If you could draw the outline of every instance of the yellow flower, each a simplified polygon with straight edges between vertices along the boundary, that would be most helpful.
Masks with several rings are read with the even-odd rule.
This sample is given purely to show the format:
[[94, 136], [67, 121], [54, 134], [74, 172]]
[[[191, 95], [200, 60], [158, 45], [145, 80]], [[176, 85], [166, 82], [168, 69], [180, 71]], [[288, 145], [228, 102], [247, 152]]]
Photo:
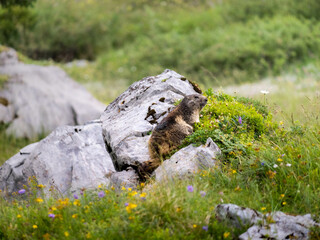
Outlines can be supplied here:
[[101, 184], [97, 186], [99, 187], [97, 188], [102, 188]]
[[128, 191], [132, 191], [132, 188], [128, 188]]
[[74, 199], [73, 205], [76, 206], [80, 206], [81, 204], [80, 205], [80, 201], [81, 200], [77, 199], [75, 201]]
[[198, 226], [195, 224], [193, 224], [193, 228], [196, 228]]
[[266, 210], [266, 207], [261, 207], [261, 210], [264, 211]]
[[17, 218], [20, 218], [23, 217], [19, 214], [18, 213]]
[[132, 220], [134, 219], [134, 216], [128, 216], [130, 217], [127, 219]]
[[228, 238], [228, 237], [230, 234], [230, 232], [225, 232], [223, 235], [224, 238]]
[[88, 232], [86, 235], [86, 238], [89, 239], [93, 236], [90, 235], [92, 234]]
[[280, 158], [277, 159], [278, 162], [282, 162], [283, 160]]
[[127, 207], [126, 205], [126, 209], [128, 213], [131, 213], [131, 210], [137, 207], [137, 204], [135, 204], [129, 203]]
[[280, 197], [280, 198], [284, 198], [285, 196], [285, 194], [281, 194]]
[[181, 210], [181, 207], [177, 207], [176, 210], [176, 212], [181, 212], [182, 208]]
[[146, 197], [146, 193], [144, 192], [140, 194], [140, 196], [141, 198]]
[[38, 188], [44, 188], [46, 187], [42, 184], [37, 185]]
[[69, 235], [70, 234], [66, 231], [67, 232], [64, 232], [65, 237], [68, 237]]
[[77, 218], [78, 214], [74, 214], [73, 213], [72, 218]]
[[115, 187], [113, 186], [110, 188], [113, 190], [115, 190]]
[[43, 199], [41, 198], [36, 198], [36, 202], [41, 203], [43, 202]]
[[38, 228], [37, 225], [33, 225], [33, 227], [32, 225], [33, 229], [37, 229]]
[[121, 190], [125, 191], [123, 190], [125, 190], [127, 189], [123, 186], [122, 185]]
[[266, 173], [270, 179], [274, 178], [276, 174], [276, 173], [270, 170]]
[[282, 125], [285, 123], [282, 121], [280, 121], [279, 124]]
[[130, 192], [129, 195], [130, 196], [134, 196], [138, 194], [136, 191], [132, 191], [134, 192]]
[[24, 209], [20, 206], [19, 208], [18, 206], [18, 210], [20, 210], [20, 211]]
[[140, 186], [143, 187], [145, 186], [145, 183], [140, 183]]
[[55, 207], [50, 208], [53, 210], [51, 211], [56, 211], [58, 209]]
[[283, 206], [287, 204], [285, 201], [283, 202], [282, 203]]
[[235, 174], [236, 172], [236, 170], [232, 170], [232, 173]]
[[238, 185], [235, 189], [235, 191], [241, 191], [241, 189]]

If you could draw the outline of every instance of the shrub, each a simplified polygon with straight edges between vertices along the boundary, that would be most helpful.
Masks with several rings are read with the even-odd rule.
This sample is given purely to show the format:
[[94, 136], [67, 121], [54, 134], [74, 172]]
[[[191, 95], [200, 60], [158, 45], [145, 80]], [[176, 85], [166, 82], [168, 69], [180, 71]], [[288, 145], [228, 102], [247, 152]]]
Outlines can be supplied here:
[[[276, 126], [272, 121], [271, 113], [267, 112], [266, 107], [256, 101], [248, 99], [242, 98], [238, 102], [237, 98], [231, 96], [223, 93], [215, 93], [210, 89], [205, 93], [208, 98], [208, 103], [203, 109], [201, 113], [200, 123], [196, 124], [194, 133], [185, 140], [183, 146], [193, 143], [205, 143], [208, 137], [211, 137], [218, 145], [227, 158], [232, 158], [238, 155], [246, 154], [247, 145], [251, 145], [255, 141], [260, 141], [259, 139], [271, 130]], [[256, 108], [257, 105], [258, 111]]]

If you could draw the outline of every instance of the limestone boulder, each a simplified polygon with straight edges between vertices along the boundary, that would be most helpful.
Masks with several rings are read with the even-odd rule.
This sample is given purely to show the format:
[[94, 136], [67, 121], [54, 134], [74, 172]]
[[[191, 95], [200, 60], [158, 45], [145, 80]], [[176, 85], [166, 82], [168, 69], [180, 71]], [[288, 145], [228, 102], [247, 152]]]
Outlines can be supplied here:
[[266, 239], [266, 235], [270, 239], [296, 239], [300, 240], [309, 239], [308, 235], [310, 227], [320, 227], [320, 224], [313, 220], [310, 214], [293, 216], [279, 211], [265, 214], [261, 213], [249, 208], [240, 207], [233, 204], [221, 204], [216, 207], [216, 215], [217, 219], [237, 228], [248, 227], [247, 231], [239, 236], [239, 239], [243, 240], [260, 239]]
[[[118, 188], [122, 186], [135, 187], [139, 184], [137, 173], [133, 170], [137, 163], [149, 160], [148, 141], [153, 128], [175, 107], [175, 103], [187, 95], [199, 92], [198, 88], [181, 75], [171, 70], [167, 70], [157, 76], [145, 78], [133, 84], [113, 102], [104, 111], [99, 120], [76, 126], [63, 126], [56, 129], [47, 137], [41, 141], [25, 148], [6, 162], [0, 169], [0, 188], [9, 194], [17, 191], [27, 185], [29, 176], [35, 176], [38, 183], [46, 186], [46, 194], [51, 187], [63, 195], [85, 189], [94, 188], [100, 184]], [[199, 147], [194, 154], [196, 160], [188, 165], [191, 169], [182, 171], [195, 172], [203, 167], [209, 167], [213, 165], [213, 150], [216, 146], [212, 141], [205, 147]], [[63, 119], [62, 115], [57, 112], [57, 117]], [[12, 122], [10, 126], [20, 129]], [[43, 121], [35, 117], [34, 121], [39, 120], [39, 124]], [[27, 71], [27, 66], [20, 66]], [[6, 66], [6, 71], [12, 70]], [[75, 113], [73, 106], [71, 112]], [[80, 111], [87, 112], [85, 108]], [[35, 116], [40, 113], [35, 111]], [[43, 111], [48, 108], [44, 106]], [[54, 103], [44, 103], [49, 105]], [[73, 115], [74, 120], [77, 115]]]
[[9, 49], [0, 53], [0, 75], [5, 75], [8, 79], [0, 89], [0, 123], [10, 123], [6, 133], [19, 137], [33, 138], [41, 134], [48, 134], [58, 126], [67, 125], [78, 125], [94, 119], [99, 118], [106, 106], [97, 100], [83, 87], [73, 80], [61, 69], [55, 66], [41, 66], [30, 64], [26, 64], [19, 62], [16, 52], [12, 49]]
[[117, 190], [121, 189], [122, 186], [128, 188], [136, 188], [139, 184], [139, 180], [138, 175], [137, 175], [135, 170], [129, 167], [127, 170], [125, 170], [113, 173], [110, 180], [111, 181], [110, 185], [114, 186]]
[[213, 142], [211, 138], [208, 138], [206, 144], [201, 146], [197, 147], [190, 145], [182, 149], [177, 152], [169, 159], [164, 161], [155, 171], [155, 179], [160, 182], [164, 180], [169, 180], [175, 177], [181, 178], [193, 175], [201, 170], [205, 170], [215, 166], [216, 158], [221, 152], [217, 145]]
[[52, 188], [60, 194], [64, 195], [84, 189], [91, 189], [96, 188], [99, 184], [110, 185], [110, 177], [115, 170], [112, 160], [106, 149], [102, 134], [101, 122], [93, 122], [82, 126], [69, 126], [59, 127], [55, 130], [47, 137], [38, 143], [30, 145], [23, 149], [17, 154], [7, 161], [4, 165], [0, 167], [0, 188], [10, 195], [10, 194], [23, 188], [23, 185], [28, 185], [28, 178], [33, 176], [37, 178], [37, 183], [45, 185], [45, 194]]
[[134, 83], [123, 93], [108, 106], [100, 118], [102, 122], [103, 132], [106, 143], [111, 154], [116, 163], [117, 170], [124, 170], [129, 166], [136, 165], [137, 162], [143, 162], [149, 159], [148, 147], [147, 143], [152, 130], [174, 107], [174, 103], [187, 95], [199, 92], [198, 88], [181, 75], [171, 70], [165, 70], [162, 74], [155, 76], [145, 78], [140, 81]]

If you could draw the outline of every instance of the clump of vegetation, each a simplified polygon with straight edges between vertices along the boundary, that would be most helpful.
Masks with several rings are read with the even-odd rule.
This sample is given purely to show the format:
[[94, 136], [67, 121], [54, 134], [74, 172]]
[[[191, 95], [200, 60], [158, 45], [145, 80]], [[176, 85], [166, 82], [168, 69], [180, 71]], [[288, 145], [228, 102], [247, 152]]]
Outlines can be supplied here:
[[266, 134], [268, 134], [278, 126], [272, 122], [272, 115], [267, 110], [266, 106], [262, 105], [260, 102], [246, 98], [236, 98], [221, 92], [215, 93], [210, 88], [205, 94], [208, 99], [208, 103], [203, 109], [201, 113], [200, 123], [196, 124], [194, 133], [186, 138], [183, 145], [184, 146], [191, 143], [196, 144], [204, 144], [209, 136], [218, 144], [218, 145], [227, 158], [232, 158], [237, 155], [246, 154], [247, 152], [247, 146], [251, 146], [253, 142], [258, 141]]

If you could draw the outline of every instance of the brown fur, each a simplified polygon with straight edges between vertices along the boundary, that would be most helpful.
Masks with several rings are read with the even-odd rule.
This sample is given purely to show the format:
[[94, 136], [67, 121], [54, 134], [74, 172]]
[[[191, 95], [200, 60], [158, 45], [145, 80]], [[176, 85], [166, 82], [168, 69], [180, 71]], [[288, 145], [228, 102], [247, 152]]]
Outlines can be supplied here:
[[143, 182], [161, 163], [164, 160], [165, 156], [178, 147], [182, 142], [185, 137], [193, 133], [193, 125], [197, 122], [199, 122], [199, 115], [200, 111], [205, 105], [207, 101], [207, 98], [199, 94], [193, 94], [185, 97], [178, 106], [163, 119], [157, 126], [152, 133], [149, 143], [150, 160], [143, 163], [138, 167], [138, 173]]

